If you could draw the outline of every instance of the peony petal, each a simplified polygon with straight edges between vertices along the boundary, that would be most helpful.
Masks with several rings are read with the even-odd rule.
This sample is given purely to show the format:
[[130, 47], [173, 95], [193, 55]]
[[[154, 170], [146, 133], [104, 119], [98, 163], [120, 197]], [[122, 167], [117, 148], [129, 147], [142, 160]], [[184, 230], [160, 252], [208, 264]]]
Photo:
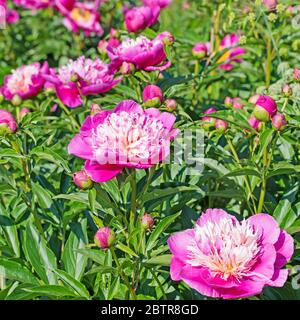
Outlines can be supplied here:
[[182, 269], [185, 265], [182, 261], [173, 256], [171, 259], [170, 267], [170, 271], [171, 279], [174, 281], [180, 281], [181, 279], [181, 278], [180, 274]]
[[114, 112], [122, 112], [120, 111], [132, 112], [141, 114], [143, 113], [143, 109], [142, 108], [139, 104], [132, 100], [124, 100], [118, 104], [114, 110]]
[[289, 270], [287, 269], [282, 270], [276, 269], [272, 278], [268, 283], [269, 286], [279, 287], [283, 287], [288, 278]]
[[57, 95], [62, 102], [67, 106], [71, 108], [75, 108], [81, 105], [82, 104], [82, 100], [78, 90], [75, 84], [73, 82], [72, 84], [64, 85], [56, 85], [56, 91]]
[[197, 224], [201, 226], [205, 225], [208, 221], [213, 221], [217, 222], [221, 220], [220, 219], [224, 218], [225, 219], [230, 219], [234, 221], [235, 222], [237, 221], [235, 217], [231, 215], [230, 215], [225, 211], [221, 209], [207, 209], [200, 217], [197, 221]]
[[163, 114], [162, 112], [159, 118], [163, 123], [165, 128], [170, 129], [168, 130], [172, 129], [174, 124], [176, 120], [176, 116], [172, 114], [167, 112], [163, 112]]
[[275, 244], [275, 248], [277, 252], [277, 257], [275, 262], [275, 266], [276, 268], [280, 268], [284, 266], [291, 258], [294, 252], [294, 241], [292, 237], [285, 231], [281, 230], [278, 240]]
[[122, 171], [124, 167], [120, 167], [120, 166], [105, 164], [107, 165], [101, 165], [94, 161], [89, 161], [89, 160], [85, 162], [85, 168], [86, 172], [90, 175], [91, 179], [95, 182], [105, 182], [112, 179], [116, 176]]
[[91, 146], [86, 139], [79, 134], [78, 134], [74, 136], [74, 137], [71, 141], [68, 146], [68, 153], [87, 160], [93, 158], [93, 151]]

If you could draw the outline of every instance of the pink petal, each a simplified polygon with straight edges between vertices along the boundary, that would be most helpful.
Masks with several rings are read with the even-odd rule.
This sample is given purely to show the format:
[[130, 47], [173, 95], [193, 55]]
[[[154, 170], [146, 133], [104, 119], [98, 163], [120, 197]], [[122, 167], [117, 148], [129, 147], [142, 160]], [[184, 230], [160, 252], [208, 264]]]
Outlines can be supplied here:
[[79, 134], [78, 134], [74, 136], [74, 137], [71, 141], [68, 146], [68, 153], [87, 160], [93, 158], [93, 151], [91, 145], [92, 144], [89, 144], [87, 139], [85, 139]]
[[174, 234], [167, 240], [170, 250], [175, 257], [183, 262], [184, 262], [189, 259], [188, 253], [188, 246], [190, 246], [195, 242], [194, 237], [195, 237], [195, 233], [193, 229], [188, 229], [183, 231]]
[[56, 87], [56, 91], [57, 95], [62, 102], [67, 106], [71, 108], [75, 108], [81, 105], [82, 104], [82, 100], [78, 90], [75, 84], [73, 82], [72, 84], [64, 85], [57, 85]]
[[182, 269], [185, 265], [182, 261], [173, 256], [171, 259], [170, 267], [170, 271], [171, 279], [174, 281], [180, 281], [181, 279], [181, 278], [180, 274]]
[[276, 268], [280, 268], [284, 266], [291, 258], [294, 252], [294, 241], [292, 237], [285, 231], [281, 230], [278, 240], [275, 244], [275, 248], [277, 252], [277, 257], [275, 262], [275, 266]]
[[200, 217], [197, 221], [197, 224], [201, 226], [205, 225], [208, 221], [213, 221], [217, 222], [221, 220], [220, 219], [224, 218], [225, 219], [230, 219], [234, 221], [235, 222], [237, 221], [235, 217], [231, 215], [230, 215], [225, 211], [221, 209], [207, 209]]
[[105, 182], [112, 179], [116, 176], [122, 171], [124, 167], [122, 167], [114, 165], [108, 165], [110, 164], [105, 165], [101, 165], [94, 161], [89, 161], [89, 160], [85, 162], [85, 169], [90, 176], [93, 181], [98, 182]]
[[114, 110], [114, 112], [122, 112], [120, 111], [132, 112], [141, 114], [143, 113], [143, 109], [142, 108], [139, 104], [132, 100], [124, 100], [118, 104]]

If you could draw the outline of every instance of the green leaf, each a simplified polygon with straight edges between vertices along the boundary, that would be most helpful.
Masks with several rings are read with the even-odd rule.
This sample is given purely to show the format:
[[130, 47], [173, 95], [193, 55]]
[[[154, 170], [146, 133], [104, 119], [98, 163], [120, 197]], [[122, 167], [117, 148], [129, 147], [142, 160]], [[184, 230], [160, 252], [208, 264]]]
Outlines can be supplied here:
[[225, 175], [220, 178], [234, 177], [239, 176], [256, 176], [260, 178], [261, 178], [261, 174], [257, 171], [254, 169], [247, 168], [243, 168], [243, 169], [232, 170], [231, 172]]
[[55, 272], [55, 274], [66, 284], [75, 291], [77, 295], [84, 298], [89, 299], [90, 296], [88, 291], [87, 290], [84, 285], [64, 271], [62, 270], [57, 269], [53, 271]]
[[26, 229], [26, 239], [25, 243], [26, 253], [28, 259], [32, 266], [43, 281], [47, 284], [57, 284], [57, 279], [53, 271], [53, 270], [57, 268], [56, 258], [53, 252], [47, 247], [46, 242], [41, 236], [35, 227], [31, 222], [28, 222]]
[[116, 248], [132, 256], [137, 257], [139, 256], [132, 250], [132, 249], [125, 245], [121, 243], [118, 243], [116, 246]]
[[37, 183], [32, 183], [32, 190], [34, 194], [37, 198], [38, 203], [42, 209], [49, 209], [51, 206], [53, 202], [51, 196], [51, 195], [48, 190], [47, 190], [42, 187]]
[[25, 283], [37, 285], [39, 284], [38, 280], [26, 267], [15, 261], [3, 258], [0, 258], [0, 275], [2, 275], [6, 278], [14, 281], [18, 281], [22, 283]]
[[89, 249], [85, 248], [87, 249], [79, 249], [75, 251], [77, 251], [88, 258], [102, 265], [104, 264], [105, 257], [104, 252], [98, 249]]
[[271, 138], [274, 131], [271, 129], [268, 128], [264, 130], [260, 136], [260, 148], [258, 153], [257, 158], [260, 159], [264, 151], [270, 144]]
[[163, 218], [158, 225], [157, 225], [155, 229], [151, 234], [147, 242], [147, 250], [149, 251], [155, 246], [156, 242], [161, 234], [167, 229], [169, 225], [170, 225], [179, 217], [181, 213], [179, 213]]
[[162, 255], [151, 258], [150, 259], [145, 261], [144, 263], [147, 265], [152, 265], [169, 266], [170, 264], [170, 263], [172, 255], [170, 254], [165, 254], [167, 255]]
[[76, 297], [76, 293], [71, 289], [67, 287], [55, 285], [43, 285], [45, 286], [41, 286], [30, 288], [24, 288], [23, 290], [27, 292], [34, 293], [38, 296], [45, 296], [64, 297]]
[[62, 257], [62, 261], [64, 262], [65, 270], [72, 276], [76, 279], [80, 280], [84, 272], [87, 262], [87, 258], [77, 250], [84, 248], [88, 242], [87, 235], [87, 220], [85, 219], [80, 222], [72, 224], [71, 227], [71, 232], [65, 246]]

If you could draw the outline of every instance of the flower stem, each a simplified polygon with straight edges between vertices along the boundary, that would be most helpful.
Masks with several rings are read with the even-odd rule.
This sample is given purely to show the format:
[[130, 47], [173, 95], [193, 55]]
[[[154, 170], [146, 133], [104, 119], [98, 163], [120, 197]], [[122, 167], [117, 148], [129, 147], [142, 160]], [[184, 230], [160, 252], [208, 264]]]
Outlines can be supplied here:
[[137, 200], [137, 189], [136, 176], [136, 172], [134, 168], [132, 171], [130, 183], [131, 183], [131, 202], [130, 221], [130, 230], [133, 230], [135, 221], [136, 219]]
[[162, 293], [164, 300], [167, 300], [167, 297], [162, 285], [160, 281], [153, 270], [150, 267], [149, 270], [153, 277], [157, 283]]
[[281, 110], [282, 113], [284, 111], [288, 103], [288, 100], [290, 99], [286, 98], [285, 99], [282, 109]]
[[59, 105], [61, 108], [67, 115], [71, 120], [73, 123], [73, 125], [77, 128], [75, 129], [80, 129], [81, 127], [80, 123], [78, 123], [78, 122], [74, 116], [72, 114], [68, 108], [59, 100], [57, 100]]

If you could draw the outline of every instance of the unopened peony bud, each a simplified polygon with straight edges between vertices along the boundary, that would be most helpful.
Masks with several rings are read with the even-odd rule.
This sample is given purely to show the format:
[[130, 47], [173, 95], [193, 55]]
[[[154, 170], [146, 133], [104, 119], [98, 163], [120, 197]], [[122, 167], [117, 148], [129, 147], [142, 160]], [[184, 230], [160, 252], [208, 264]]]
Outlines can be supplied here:
[[272, 125], [274, 128], [275, 129], [279, 131], [283, 129], [286, 125], [287, 123], [284, 115], [282, 114], [276, 113], [278, 114], [275, 114], [272, 118]]
[[3, 135], [12, 133], [16, 132], [17, 128], [18, 127], [16, 122], [15, 119], [11, 113], [5, 110], [0, 109], [0, 135]]
[[134, 64], [125, 62], [123, 62], [120, 68], [120, 71], [122, 75], [126, 75], [131, 74], [135, 72], [135, 68]]
[[277, 4], [277, 0], [264, 0], [263, 2], [266, 8], [270, 11], [272, 11], [276, 9]]
[[166, 99], [165, 102], [167, 110], [171, 112], [175, 111], [177, 107], [177, 103], [176, 100], [172, 99]]
[[144, 88], [143, 93], [143, 100], [146, 107], [155, 107], [160, 106], [163, 101], [163, 93], [159, 86], [153, 85], [148, 85]]
[[256, 94], [252, 96], [249, 98], [249, 103], [256, 104], [256, 103], [260, 97], [260, 95], [258, 94]]
[[285, 85], [284, 85], [282, 89], [282, 93], [287, 97], [291, 96], [293, 92], [292, 93], [292, 88], [287, 84]]
[[107, 249], [111, 247], [114, 243], [116, 239], [115, 235], [113, 231], [113, 230], [108, 227], [102, 227], [104, 228], [100, 228], [95, 235], [94, 240], [95, 244], [101, 249]]
[[233, 105], [233, 99], [230, 97], [226, 97], [224, 101], [225, 108], [226, 107], [231, 108]]
[[199, 43], [195, 45], [192, 50], [193, 56], [197, 58], [198, 59], [202, 59], [207, 56], [208, 52], [208, 49], [206, 44], [202, 43]]
[[217, 119], [216, 122], [215, 127], [217, 132], [222, 134], [226, 132], [228, 127], [228, 123], [226, 121], [219, 119]]
[[202, 121], [202, 126], [204, 130], [209, 130], [213, 127], [215, 126], [216, 122], [216, 118], [210, 117], [208, 115], [216, 112], [216, 109], [211, 107], [212, 108], [207, 109], [204, 113], [206, 116], [201, 119]]
[[257, 101], [254, 110], [254, 116], [259, 120], [265, 122], [269, 121], [272, 116], [276, 114], [277, 110], [277, 105], [276, 103], [271, 97], [267, 96], [260, 96], [260, 97]]
[[146, 214], [143, 215], [141, 219], [141, 222], [143, 229], [147, 230], [151, 230], [154, 224], [154, 220], [151, 215], [146, 213]]
[[293, 72], [294, 80], [299, 81], [300, 81], [300, 69], [295, 68]]
[[242, 103], [240, 98], [234, 98], [233, 101], [233, 108], [236, 109], [243, 109], [244, 106], [243, 103]]
[[249, 118], [248, 121], [249, 125], [254, 129], [257, 131], [260, 131], [262, 129], [263, 123], [255, 118], [254, 116], [253, 116]]
[[18, 95], [14, 95], [11, 101], [12, 105], [15, 106], [19, 106], [22, 102], [22, 100], [20, 96]]
[[105, 40], [100, 40], [98, 43], [97, 48], [99, 53], [102, 54], [104, 54], [108, 51], [106, 51], [108, 44], [109, 43]]
[[73, 174], [73, 180], [76, 186], [83, 190], [91, 189], [93, 186], [93, 182], [90, 177], [86, 172], [84, 169]]
[[90, 114], [93, 116], [101, 112], [102, 112], [102, 111], [101, 107], [97, 104], [93, 104], [91, 105]]
[[18, 121], [21, 121], [27, 113], [30, 113], [30, 110], [27, 108], [22, 108], [19, 114], [19, 115]]
[[166, 31], [165, 31], [161, 33], [157, 36], [158, 41], [159, 40], [162, 40], [164, 44], [168, 46], [168, 45], [172, 45], [174, 41], [174, 37], [173, 36], [170, 32]]

